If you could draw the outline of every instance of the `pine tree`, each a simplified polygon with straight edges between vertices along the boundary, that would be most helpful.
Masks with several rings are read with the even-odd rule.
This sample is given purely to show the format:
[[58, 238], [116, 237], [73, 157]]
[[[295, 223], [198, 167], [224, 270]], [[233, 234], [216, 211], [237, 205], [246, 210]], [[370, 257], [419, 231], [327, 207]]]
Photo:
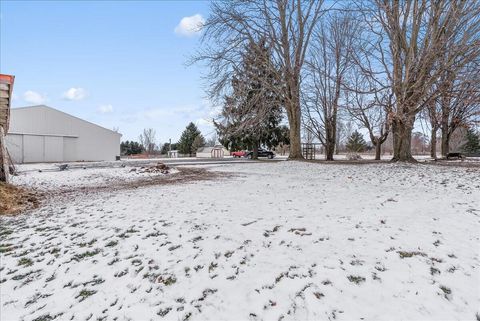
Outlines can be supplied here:
[[190, 156], [197, 151], [194, 145], [195, 139], [199, 136], [201, 137], [197, 139], [197, 145], [200, 141], [204, 145], [205, 141], [201, 133], [192, 121], [186, 128], [182, 134], [180, 139], [178, 143], [178, 148], [181, 154], [187, 154]]
[[142, 153], [144, 149], [142, 145], [137, 142], [133, 141], [128, 141], [128, 140], [124, 142], [121, 142], [121, 154], [124, 155], [131, 155], [138, 154]]
[[274, 90], [280, 86], [277, 80], [277, 76], [271, 60], [271, 52], [267, 47], [264, 39], [257, 42], [252, 42], [246, 47], [241, 66], [235, 73], [232, 82], [232, 94], [226, 97], [220, 118], [215, 124], [220, 141], [223, 145], [231, 150], [246, 149], [253, 149], [255, 158], [257, 148], [261, 145], [273, 147], [279, 135], [278, 127], [282, 119], [282, 100]]
[[469, 154], [480, 154], [480, 144], [479, 133], [476, 133], [472, 128], [468, 128], [470, 129], [467, 129], [466, 138], [467, 142], [466, 143], [462, 148], [464, 153]]
[[205, 146], [205, 140], [203, 136], [201, 135], [197, 135], [194, 140], [192, 144], [192, 152], [194, 153], [201, 147]]
[[171, 143], [164, 143], [161, 149], [161, 153], [162, 155], [169, 154], [167, 153], [171, 150], [177, 150], [178, 148], [178, 144], [174, 143], [170, 144]]
[[357, 131], [354, 131], [348, 139], [346, 146], [346, 147], [348, 151], [357, 153], [362, 152], [366, 150], [368, 146], [362, 134]]

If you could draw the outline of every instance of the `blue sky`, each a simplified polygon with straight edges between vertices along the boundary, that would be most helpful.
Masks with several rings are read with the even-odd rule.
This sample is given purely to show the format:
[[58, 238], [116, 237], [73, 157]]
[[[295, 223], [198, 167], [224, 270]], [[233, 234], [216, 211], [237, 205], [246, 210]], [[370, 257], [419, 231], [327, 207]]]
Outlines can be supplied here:
[[207, 121], [212, 119], [213, 110], [205, 96], [200, 66], [185, 66], [186, 62], [199, 46], [199, 34], [188, 26], [208, 16], [208, 6], [207, 1], [46, 1], [10, 1], [0, 0], [0, 72], [15, 75], [13, 107], [45, 104], [111, 129], [117, 126], [125, 139], [136, 139], [144, 127], [156, 129], [158, 143], [177, 140], [189, 121], [197, 123], [205, 136], [213, 135], [213, 129]]

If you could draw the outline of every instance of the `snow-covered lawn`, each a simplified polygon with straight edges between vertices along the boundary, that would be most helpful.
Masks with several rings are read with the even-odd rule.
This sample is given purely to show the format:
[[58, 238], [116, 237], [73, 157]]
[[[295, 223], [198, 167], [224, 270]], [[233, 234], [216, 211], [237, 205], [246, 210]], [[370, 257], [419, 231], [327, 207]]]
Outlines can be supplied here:
[[[67, 190], [74, 188], [90, 188], [102, 186], [115, 186], [121, 183], [133, 182], [140, 179], [158, 178], [164, 176], [160, 173], [152, 173], [146, 172], [141, 166], [131, 167], [121, 167], [117, 164], [116, 167], [99, 167], [97, 162], [96, 167], [76, 167], [60, 172], [57, 166], [50, 164], [35, 164], [19, 165], [19, 176], [12, 176], [12, 180], [13, 184], [38, 189], [44, 191]], [[174, 167], [168, 170], [172, 174], [178, 172]]]
[[[478, 320], [480, 316], [480, 180], [479, 169], [406, 164], [334, 165], [292, 162], [262, 162], [246, 164], [210, 165], [207, 170], [232, 173], [209, 180], [115, 190], [115, 188], [55, 198], [32, 213], [0, 219], [0, 319], [77, 320], [156, 320], [162, 317], [171, 320]], [[48, 189], [75, 187], [76, 182], [101, 184], [101, 175], [87, 176], [102, 170], [85, 169], [67, 174], [28, 172], [16, 182]], [[124, 177], [126, 169], [118, 169], [104, 177]]]

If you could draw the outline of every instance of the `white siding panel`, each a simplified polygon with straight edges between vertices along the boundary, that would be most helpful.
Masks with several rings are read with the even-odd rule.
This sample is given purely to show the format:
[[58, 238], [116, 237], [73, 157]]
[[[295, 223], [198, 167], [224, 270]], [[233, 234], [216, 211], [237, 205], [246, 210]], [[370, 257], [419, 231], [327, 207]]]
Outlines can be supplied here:
[[63, 161], [64, 152], [63, 147], [64, 149], [63, 137], [53, 136], [45, 136], [44, 139], [45, 148], [44, 151], [44, 161], [49, 162], [59, 162]]
[[24, 149], [24, 155], [23, 160], [25, 163], [36, 162], [44, 162], [44, 136], [24, 135], [24, 141], [23, 139]]
[[6, 136], [6, 143], [7, 149], [14, 163], [23, 163], [23, 135], [18, 135], [10, 134]]
[[63, 157], [64, 161], [76, 161], [77, 159], [77, 138], [69, 137], [63, 137]]

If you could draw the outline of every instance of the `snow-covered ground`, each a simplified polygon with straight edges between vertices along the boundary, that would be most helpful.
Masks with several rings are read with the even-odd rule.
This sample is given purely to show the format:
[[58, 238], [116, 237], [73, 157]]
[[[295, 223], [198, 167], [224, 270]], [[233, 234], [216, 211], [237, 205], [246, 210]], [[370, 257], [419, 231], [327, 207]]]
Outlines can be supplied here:
[[[166, 176], [160, 172], [150, 173], [140, 166], [134, 167], [121, 167], [117, 164], [116, 167], [107, 166], [93, 167], [84, 167], [81, 165], [60, 172], [57, 165], [41, 163], [39, 164], [32, 164], [18, 165], [18, 175], [10, 177], [13, 184], [22, 186], [31, 187], [46, 191], [53, 191], [61, 189], [97, 187], [102, 186], [114, 186], [120, 183], [131, 182], [142, 179]], [[175, 168], [169, 169], [170, 175], [178, 172]]]
[[[156, 320], [161, 317], [170, 320], [478, 320], [480, 316], [480, 173], [478, 168], [461, 168], [416, 164], [329, 165], [288, 161], [208, 166], [208, 171], [233, 173], [216, 179], [175, 184], [111, 190], [54, 199], [34, 212], [14, 217], [2, 217], [0, 223], [0, 319], [77, 320]], [[28, 172], [17, 178], [17, 183], [32, 185], [47, 189], [70, 188], [89, 181], [102, 185], [101, 169], [87, 169], [68, 172]], [[133, 174], [104, 169], [107, 177]]]

